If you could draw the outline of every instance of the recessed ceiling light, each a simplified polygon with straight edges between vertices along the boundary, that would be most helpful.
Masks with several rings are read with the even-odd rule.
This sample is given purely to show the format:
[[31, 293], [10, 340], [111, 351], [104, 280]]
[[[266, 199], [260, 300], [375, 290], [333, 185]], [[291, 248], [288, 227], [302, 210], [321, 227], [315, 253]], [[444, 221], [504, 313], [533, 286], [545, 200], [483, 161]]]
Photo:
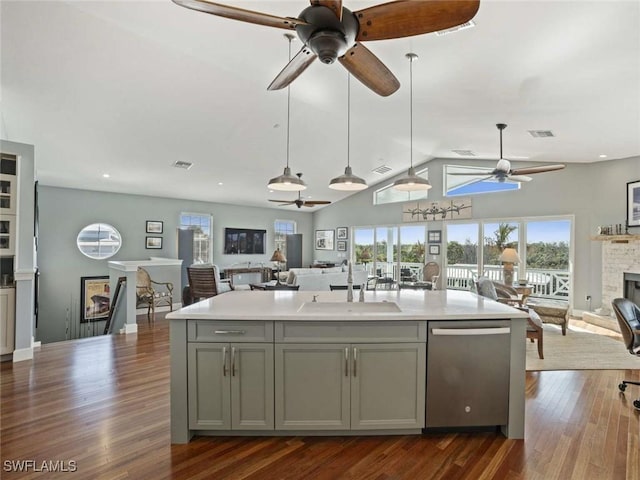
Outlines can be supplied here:
[[606, 154], [603, 154], [599, 155], [599, 158], [607, 158], [607, 155]]
[[218, 182], [218, 185], [221, 186], [223, 185], [223, 182]]
[[106, 173], [105, 172], [102, 176], [104, 177], [102, 178], [110, 178], [110, 174]]

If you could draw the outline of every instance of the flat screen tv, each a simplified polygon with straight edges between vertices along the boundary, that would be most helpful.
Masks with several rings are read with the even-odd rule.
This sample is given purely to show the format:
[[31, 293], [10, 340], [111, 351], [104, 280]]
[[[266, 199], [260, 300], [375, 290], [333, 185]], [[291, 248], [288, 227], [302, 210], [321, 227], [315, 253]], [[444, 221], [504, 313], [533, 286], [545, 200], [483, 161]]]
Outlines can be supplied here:
[[265, 250], [266, 230], [247, 229], [235, 228], [225, 228], [224, 249], [224, 254], [264, 254]]

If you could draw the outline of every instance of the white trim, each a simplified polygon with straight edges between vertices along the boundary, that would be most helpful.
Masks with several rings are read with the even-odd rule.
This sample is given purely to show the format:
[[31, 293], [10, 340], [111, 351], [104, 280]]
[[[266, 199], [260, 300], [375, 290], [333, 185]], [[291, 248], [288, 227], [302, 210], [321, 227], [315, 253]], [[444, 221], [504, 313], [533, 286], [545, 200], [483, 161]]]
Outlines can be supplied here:
[[120, 261], [108, 261], [109, 268], [120, 271], [130, 272], [137, 271], [138, 266], [182, 266], [182, 259], [169, 259], [171, 258], [161, 259], [155, 256], [155, 259], [149, 260]]
[[25, 269], [23, 270], [16, 270], [14, 273], [14, 280], [17, 281], [26, 281], [33, 280], [35, 277], [35, 269]]
[[131, 324], [125, 323], [123, 328], [118, 333], [125, 334], [137, 333], [138, 329], [138, 325], [136, 324]]
[[33, 358], [33, 348], [31, 347], [27, 347], [29, 348], [26, 348], [14, 350], [13, 355], [13, 363], [28, 360], [32, 360]]

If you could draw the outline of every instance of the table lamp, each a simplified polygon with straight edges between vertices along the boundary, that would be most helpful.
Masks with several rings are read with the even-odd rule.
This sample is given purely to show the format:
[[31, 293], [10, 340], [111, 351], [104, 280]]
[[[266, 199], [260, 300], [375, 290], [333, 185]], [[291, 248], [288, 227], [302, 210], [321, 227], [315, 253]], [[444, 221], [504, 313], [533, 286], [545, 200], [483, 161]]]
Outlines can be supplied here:
[[513, 284], [513, 280], [514, 264], [522, 262], [518, 255], [517, 250], [510, 248], [505, 248], [499, 258], [502, 263], [503, 261], [503, 275], [504, 283], [510, 286]]
[[286, 262], [286, 258], [278, 248], [274, 252], [270, 260], [270, 261], [278, 263], [277, 264], [277, 269], [278, 267], [277, 276], [277, 281], [276, 285], [281, 285], [280, 278], [280, 263], [282, 262]]

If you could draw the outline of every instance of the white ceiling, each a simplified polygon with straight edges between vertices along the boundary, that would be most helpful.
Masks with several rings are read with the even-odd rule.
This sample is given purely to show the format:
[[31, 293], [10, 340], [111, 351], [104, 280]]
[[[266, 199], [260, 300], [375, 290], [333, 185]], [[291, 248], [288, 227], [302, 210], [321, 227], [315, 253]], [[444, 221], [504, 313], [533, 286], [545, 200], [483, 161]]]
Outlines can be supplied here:
[[[185, 9], [167, 1], [1, 1], [2, 138], [36, 146], [37, 175], [41, 184], [259, 206], [273, 206], [267, 198], [295, 198], [295, 192], [268, 192], [266, 180], [282, 173], [286, 159], [286, 90], [270, 92], [265, 88], [287, 62], [288, 49], [283, 30], [234, 21]], [[365, 43], [395, 74], [403, 86], [387, 99], [376, 95], [353, 80], [351, 109], [351, 164], [355, 173], [373, 184], [406, 170], [409, 164], [409, 64], [404, 54], [415, 51], [420, 57], [414, 65], [414, 161], [416, 165], [435, 157], [454, 158], [457, 165], [473, 164], [476, 159], [457, 156], [452, 149], [472, 150], [481, 158], [496, 159], [499, 152], [497, 122], [509, 124], [504, 133], [504, 157], [529, 163], [592, 162], [640, 155], [640, 1], [506, 1], [482, 0], [474, 28], [443, 36], [430, 35]], [[345, 171], [347, 150], [347, 73], [339, 63], [327, 67], [316, 60], [291, 86], [291, 170], [302, 173], [309, 187], [302, 195], [335, 202], [347, 194], [327, 189], [329, 180]], [[308, 4], [305, 0], [265, 1], [218, 0], [235, 6], [285, 16], [297, 16]], [[356, 11], [381, 1], [345, 0], [344, 6]], [[555, 138], [532, 138], [526, 130], [553, 130]], [[393, 169], [385, 178], [370, 172], [384, 163]], [[189, 171], [171, 166], [177, 159], [195, 163]], [[302, 46], [297, 40], [293, 45], [294, 53]]]

